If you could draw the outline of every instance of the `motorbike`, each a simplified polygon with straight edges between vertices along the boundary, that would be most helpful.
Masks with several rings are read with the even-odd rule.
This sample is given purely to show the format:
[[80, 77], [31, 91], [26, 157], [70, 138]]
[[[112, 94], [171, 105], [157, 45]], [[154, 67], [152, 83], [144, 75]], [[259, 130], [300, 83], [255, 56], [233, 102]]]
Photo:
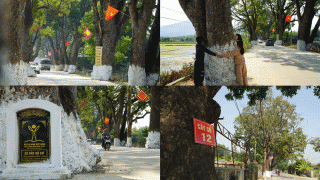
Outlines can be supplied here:
[[102, 146], [105, 150], [108, 149], [108, 152], [111, 147], [111, 137], [108, 135], [107, 134], [104, 138], [102, 145]]

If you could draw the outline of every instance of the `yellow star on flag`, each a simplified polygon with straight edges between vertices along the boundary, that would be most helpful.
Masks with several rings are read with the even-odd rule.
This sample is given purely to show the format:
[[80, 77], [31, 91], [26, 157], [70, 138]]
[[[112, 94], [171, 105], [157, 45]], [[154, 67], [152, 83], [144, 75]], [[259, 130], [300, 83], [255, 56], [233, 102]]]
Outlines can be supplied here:
[[120, 11], [108, 5], [108, 8], [107, 8], [105, 20], [109, 21], [110, 19], [116, 15], [116, 14]]
[[91, 34], [87, 29], [86, 31], [86, 35], [89, 36]]
[[87, 26], [86, 27], [83, 32], [84, 36], [88, 39], [92, 36], [92, 33]]

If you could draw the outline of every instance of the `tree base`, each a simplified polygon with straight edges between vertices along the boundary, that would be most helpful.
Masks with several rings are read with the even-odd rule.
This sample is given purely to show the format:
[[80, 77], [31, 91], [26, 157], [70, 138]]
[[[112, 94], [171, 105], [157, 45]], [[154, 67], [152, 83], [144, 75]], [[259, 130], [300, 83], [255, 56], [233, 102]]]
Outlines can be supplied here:
[[126, 146], [128, 147], [132, 147], [132, 138], [131, 137], [127, 137], [127, 142]]
[[151, 131], [150, 133], [149, 131], [148, 137], [146, 139], [146, 143], [145, 147], [149, 149], [160, 149], [160, 132], [156, 131]]
[[159, 83], [160, 79], [160, 74], [158, 73], [151, 73], [151, 75], [150, 73], [148, 77], [147, 75], [147, 86], [155, 86]]
[[112, 71], [112, 66], [108, 65], [103, 65], [99, 66], [95, 65], [93, 67], [93, 72], [91, 74], [91, 79], [94, 80], [108, 81], [110, 79]]
[[28, 65], [29, 67], [31, 66], [22, 61], [19, 62], [21, 63], [13, 64], [9, 63], [9, 64], [2, 63], [2, 67], [0, 67], [1, 76], [0, 77], [0, 85], [4, 86], [13, 85], [26, 85], [27, 83], [27, 75]]
[[282, 40], [276, 40], [275, 45], [282, 45]]
[[65, 65], [54, 65], [55, 69], [55, 71], [62, 71], [64, 66]]
[[74, 65], [69, 65], [68, 74], [75, 74], [76, 66]]
[[1, 175], [0, 173], [0, 178], [3, 179], [51, 179], [69, 179], [71, 176], [71, 171], [66, 168], [67, 167], [55, 168], [46, 168], [44, 167], [40, 169], [36, 169], [30, 164], [25, 164], [27, 165], [23, 165], [23, 167], [12, 169], [5, 169]]
[[[224, 58], [219, 58], [205, 53], [204, 64], [204, 78], [203, 85], [206, 86], [237, 86], [235, 70], [235, 66], [234, 57]], [[218, 45], [218, 44], [208, 48], [211, 51], [219, 55], [222, 55], [231, 51], [235, 50], [236, 46], [236, 41], [232, 41], [222, 46]]]
[[64, 71], [64, 72], [68, 72], [69, 68], [69, 65], [65, 64]]
[[31, 68], [30, 64], [27, 64], [27, 69], [26, 67], [27, 71], [27, 76], [30, 77], [36, 77], [35, 71]]
[[118, 138], [114, 138], [114, 146], [121, 146], [120, 141], [120, 139]]
[[302, 51], [306, 51], [306, 42], [302, 40], [297, 40], [297, 50]]
[[140, 67], [133, 64], [129, 66], [128, 75], [128, 85], [143, 86], [147, 85], [146, 84], [146, 77], [145, 68]]

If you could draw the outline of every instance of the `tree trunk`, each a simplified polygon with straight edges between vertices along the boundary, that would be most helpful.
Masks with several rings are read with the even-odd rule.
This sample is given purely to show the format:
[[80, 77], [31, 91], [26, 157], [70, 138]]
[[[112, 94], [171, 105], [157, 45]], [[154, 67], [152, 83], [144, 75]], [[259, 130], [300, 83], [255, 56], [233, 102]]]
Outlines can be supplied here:
[[[105, 1], [101, 1], [100, 16], [99, 14], [97, 4], [97, 0], [93, 0], [93, 22], [95, 30], [96, 36], [96, 46], [103, 46], [102, 51], [102, 65], [100, 66], [94, 65], [92, 74], [91, 78], [95, 80], [101, 80], [106, 81], [110, 79], [112, 71], [112, 67], [114, 59], [115, 50], [116, 46], [121, 34], [124, 29], [126, 24], [129, 19], [128, 12], [128, 8], [126, 12], [122, 12], [125, 6], [126, 0], [111, 0], [107, 2]], [[108, 5], [112, 6], [120, 11], [113, 18], [108, 21], [105, 20], [105, 13], [104, 13], [107, 9]]]
[[70, 62], [68, 72], [68, 74], [74, 74], [76, 69], [76, 65], [80, 48], [82, 37], [78, 31], [78, 26], [74, 25], [73, 36], [73, 40], [72, 44], [71, 53], [69, 57], [70, 58]]
[[120, 146], [120, 126], [122, 114], [123, 113], [124, 101], [126, 89], [126, 86], [121, 86], [120, 91], [119, 105], [119, 109], [115, 118], [114, 131], [114, 145], [116, 146]]
[[[193, 117], [201, 120], [207, 122], [207, 119], [212, 119], [209, 121], [216, 121], [216, 118], [210, 118], [209, 112], [206, 112], [206, 106], [212, 104], [206, 100], [211, 99], [210, 94], [214, 95], [219, 91], [220, 87], [212, 87], [208, 88], [204, 87], [178, 87], [165, 87], [160, 90], [161, 94], [160, 102], [161, 134], [161, 147], [160, 156], [161, 164], [160, 168], [161, 174], [161, 179], [206, 179], [217, 180], [222, 178], [217, 176], [214, 165], [215, 155], [212, 147], [205, 145], [194, 143], [194, 130]], [[220, 111], [219, 114], [215, 114], [215, 117], [219, 117]]]
[[[208, 40], [208, 49], [217, 54], [222, 55], [228, 52], [232, 51], [236, 49], [236, 43], [234, 39], [233, 29], [231, 21], [232, 21], [231, 12], [230, 14], [231, 8], [230, 1], [214, 0], [197, 0], [193, 1], [189, 0], [179, 0], [180, 5], [192, 23], [196, 30], [197, 36], [202, 36]], [[204, 68], [205, 72], [204, 85], [212, 86], [215, 85], [237, 85], [235, 72], [235, 68], [234, 57], [220, 59], [215, 56], [213, 56], [206, 54], [204, 61]]]
[[152, 27], [149, 39], [146, 50], [145, 60], [147, 79], [147, 85], [153, 86], [157, 84], [159, 82], [160, 78], [160, 61], [156, 58], [160, 57], [159, 55], [160, 31], [160, 0], [158, 0], [157, 9], [157, 10], [154, 21]]
[[155, 86], [151, 86], [151, 113], [150, 118], [149, 131], [146, 143], [146, 148], [159, 149], [160, 147], [160, 104], [160, 87]]
[[[45, 86], [41, 87], [33, 86], [0, 86], [0, 109], [6, 108], [6, 106], [13, 103], [17, 103], [23, 99], [41, 99], [49, 101], [61, 107], [61, 120], [62, 154], [62, 161], [64, 165], [74, 173], [78, 173], [92, 170], [92, 167], [102, 160], [98, 151], [90, 146], [90, 145], [86, 140], [86, 136], [82, 128], [81, 123], [77, 109], [76, 98], [75, 94], [77, 91], [75, 86]], [[6, 138], [7, 138], [5, 126], [0, 126], [0, 166], [4, 166], [6, 161]], [[0, 124], [5, 124], [8, 119], [1, 119]]]
[[0, 85], [7, 85], [11, 83], [12, 79], [8, 74], [12, 72], [8, 71], [7, 71], [6, 67], [9, 66], [10, 61], [9, 58], [9, 52], [10, 48], [9, 44], [12, 43], [9, 38], [10, 31], [10, 27], [8, 25], [10, 21], [11, 17], [6, 15], [11, 14], [10, 1], [11, 0], [1, 0], [0, 3], [0, 22], [1, 26], [0, 31]]
[[144, 47], [146, 36], [147, 30], [154, 6], [156, 1], [154, 0], [147, 0], [143, 1], [142, 7], [138, 9], [137, 6], [138, 0], [132, 0], [129, 4], [129, 10], [132, 21], [132, 32], [131, 49], [130, 62], [128, 74], [128, 85], [137, 85], [142, 86], [146, 85], [145, 59], [145, 45]]
[[308, 50], [307, 49], [306, 45], [307, 45], [309, 39], [311, 26], [312, 24], [312, 20], [315, 14], [315, 9], [314, 11], [315, 5], [315, 4], [317, 0], [306, 0], [306, 2], [303, 14], [302, 16], [300, 10], [300, 5], [299, 1], [296, 0], [297, 13], [299, 25], [298, 30], [298, 35], [297, 50], [304, 51]]
[[132, 138], [131, 134], [132, 126], [131, 108], [131, 92], [130, 85], [127, 89], [127, 97], [128, 95], [127, 104], [127, 120], [128, 124], [127, 131], [127, 147], [132, 147]]

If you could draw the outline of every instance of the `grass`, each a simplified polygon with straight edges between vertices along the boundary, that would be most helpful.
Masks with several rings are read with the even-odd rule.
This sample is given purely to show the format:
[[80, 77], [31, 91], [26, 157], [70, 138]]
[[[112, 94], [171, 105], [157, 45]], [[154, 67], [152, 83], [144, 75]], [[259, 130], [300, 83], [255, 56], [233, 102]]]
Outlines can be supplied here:
[[91, 78], [91, 76], [87, 75], [80, 74], [76, 74], [83, 77]]
[[291, 45], [287, 46], [289, 45], [283, 45], [285, 46], [293, 49], [297, 49], [297, 45]]
[[[183, 65], [182, 69], [178, 71], [171, 70], [171, 72], [161, 72], [160, 79], [160, 86], [164, 86], [180, 78], [187, 76], [193, 79], [194, 77], [194, 62], [190, 62], [189, 64], [185, 63]], [[246, 53], [250, 48], [251, 50], [252, 46], [251, 44], [250, 44], [244, 48]], [[161, 53], [161, 55], [165, 55], [163, 54]]]
[[178, 51], [186, 47], [195, 47], [195, 44], [160, 44], [160, 54], [163, 55], [174, 55], [174, 52]]

